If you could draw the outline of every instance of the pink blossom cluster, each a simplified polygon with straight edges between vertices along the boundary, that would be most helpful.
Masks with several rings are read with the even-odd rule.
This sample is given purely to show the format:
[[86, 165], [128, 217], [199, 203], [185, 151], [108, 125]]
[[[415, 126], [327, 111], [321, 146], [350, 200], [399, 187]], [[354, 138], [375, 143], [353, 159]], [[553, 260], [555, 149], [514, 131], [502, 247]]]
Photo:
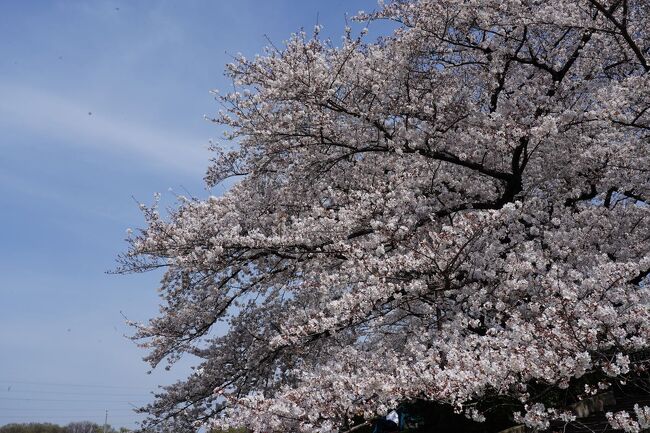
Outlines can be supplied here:
[[[447, 403], [476, 420], [485, 419], [475, 404], [494, 396], [509, 398], [522, 408], [515, 417], [531, 427], [546, 428], [552, 420], [572, 421], [571, 413], [546, 404], [530, 384], [564, 389], [589, 376], [602, 384], [628, 382], [648, 374], [650, 326], [650, 32], [649, 0], [419, 0], [385, 2], [376, 12], [359, 14], [359, 21], [390, 20], [399, 25], [393, 34], [373, 42], [347, 28], [341, 43], [321, 39], [318, 27], [312, 35], [297, 32], [282, 48], [272, 47], [253, 59], [237, 58], [227, 71], [236, 88], [218, 99], [224, 108], [213, 121], [227, 126], [229, 145], [217, 146], [205, 179], [210, 186], [234, 177], [237, 181], [223, 197], [182, 200], [167, 218], [154, 207], [144, 209], [148, 227], [130, 238], [131, 249], [123, 258], [123, 272], [166, 268], [159, 290], [163, 304], [158, 316], [138, 326], [134, 337], [150, 350], [147, 360], [154, 366], [190, 353], [201, 360], [200, 367], [186, 380], [165, 388], [146, 410], [151, 416], [148, 426], [245, 426], [253, 431], [336, 432], [358, 419], [382, 415], [402, 402], [420, 399]], [[612, 425], [632, 431], [647, 418], [647, 407], [633, 421], [630, 414], [610, 415]], [[221, 323], [229, 326], [224, 336], [213, 333]]]

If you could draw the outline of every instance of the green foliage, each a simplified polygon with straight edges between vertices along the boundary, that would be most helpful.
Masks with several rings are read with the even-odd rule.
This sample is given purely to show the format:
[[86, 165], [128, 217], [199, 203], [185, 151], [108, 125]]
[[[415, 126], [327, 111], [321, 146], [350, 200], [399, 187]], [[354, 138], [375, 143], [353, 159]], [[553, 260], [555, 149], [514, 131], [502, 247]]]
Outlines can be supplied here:
[[[80, 422], [73, 422], [65, 426], [49, 423], [24, 423], [20, 424], [16, 423], [8, 424], [0, 427], [0, 433], [103, 433], [104, 429], [103, 425], [99, 425], [88, 421], [82, 421]], [[130, 431], [125, 428], [121, 428], [118, 430], [110, 426], [106, 426], [106, 433], [127, 433]]]
[[34, 423], [18, 424], [14, 423], [12, 424], [8, 424], [0, 427], [0, 433], [67, 433], [65, 427], [60, 426], [55, 424], [47, 423]]

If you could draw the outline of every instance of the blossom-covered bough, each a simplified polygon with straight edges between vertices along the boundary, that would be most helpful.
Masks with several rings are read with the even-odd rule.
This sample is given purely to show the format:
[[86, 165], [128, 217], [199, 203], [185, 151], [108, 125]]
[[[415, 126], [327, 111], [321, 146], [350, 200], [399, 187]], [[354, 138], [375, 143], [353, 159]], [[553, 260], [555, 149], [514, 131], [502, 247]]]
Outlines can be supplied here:
[[[120, 270], [127, 272], [167, 267], [160, 291], [164, 304], [158, 317], [137, 326], [135, 337], [151, 350], [146, 359], [153, 365], [190, 353], [203, 361], [188, 379], [165, 388], [145, 411], [151, 415], [144, 428], [165, 425], [190, 430], [198, 425], [245, 426], [255, 431], [331, 432], [350, 427], [352, 418], [376, 416], [406, 400], [444, 401], [480, 421], [493, 398], [512, 402], [517, 420], [542, 429], [552, 420], [572, 417], [545, 399], [548, 389], [603, 389], [623, 382], [647, 388], [650, 327], [650, 79], [650, 3], [646, 0], [405, 0], [382, 3], [376, 13], [358, 15], [361, 21], [392, 20], [399, 28], [390, 36], [371, 43], [347, 30], [341, 46], [304, 33], [295, 34], [282, 49], [273, 48], [253, 59], [239, 58], [227, 69], [235, 84], [235, 91], [220, 98], [225, 108], [214, 121], [228, 127], [233, 150], [218, 150], [205, 178], [210, 187], [234, 175], [238, 180], [223, 197], [184, 200], [165, 218], [154, 207], [145, 209], [147, 227], [133, 238]], [[618, 422], [634, 432], [635, 415], [618, 415]], [[229, 325], [224, 336], [213, 331], [221, 323]]]

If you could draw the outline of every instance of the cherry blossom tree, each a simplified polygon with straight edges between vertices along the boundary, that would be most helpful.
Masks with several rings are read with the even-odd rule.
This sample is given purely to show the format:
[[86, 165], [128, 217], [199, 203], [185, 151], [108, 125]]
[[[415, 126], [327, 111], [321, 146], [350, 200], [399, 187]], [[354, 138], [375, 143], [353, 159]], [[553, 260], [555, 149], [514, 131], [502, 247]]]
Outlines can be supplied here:
[[[252, 59], [240, 57], [226, 69], [236, 88], [219, 98], [224, 108], [213, 121], [227, 127], [230, 144], [218, 147], [205, 179], [209, 187], [234, 177], [236, 182], [224, 196], [182, 200], [165, 216], [155, 206], [143, 208], [148, 226], [132, 237], [119, 271], [137, 272], [164, 267], [161, 314], [137, 327], [134, 337], [150, 351], [146, 359], [153, 367], [191, 353], [202, 361], [187, 379], [163, 389], [146, 411], [151, 415], [145, 426], [191, 430], [202, 424], [222, 428], [244, 426], [254, 431], [332, 432], [351, 427], [353, 418], [379, 416], [402, 402], [416, 400], [443, 402], [479, 421], [485, 417], [486, 403], [496, 398], [512, 402], [514, 420], [543, 430], [554, 419], [570, 421], [573, 416], [544, 399], [546, 390], [579, 387], [585, 395], [625, 382], [647, 388], [650, 328], [650, 66], [650, 2], [646, 0], [401, 0], [381, 3], [375, 13], [358, 13], [358, 21], [392, 20], [398, 29], [373, 42], [347, 28], [340, 44], [304, 32]], [[611, 421], [631, 431], [648, 420], [634, 421], [635, 414], [616, 414]], [[221, 336], [214, 328], [225, 325], [229, 330]]]

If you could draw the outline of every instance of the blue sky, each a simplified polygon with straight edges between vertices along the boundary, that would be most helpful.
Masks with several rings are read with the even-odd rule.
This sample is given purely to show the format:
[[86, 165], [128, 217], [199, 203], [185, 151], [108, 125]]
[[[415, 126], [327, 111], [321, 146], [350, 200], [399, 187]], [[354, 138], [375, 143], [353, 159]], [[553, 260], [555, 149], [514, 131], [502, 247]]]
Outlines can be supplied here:
[[222, 131], [202, 118], [219, 110], [208, 90], [230, 88], [221, 71], [234, 53], [256, 54], [266, 45], [265, 35], [278, 44], [301, 27], [311, 29], [318, 19], [326, 34], [338, 39], [345, 24], [345, 13], [375, 9], [375, 0], [99, 1], [29, 1], [0, 2], [0, 279], [0, 425], [13, 422], [51, 422], [62, 424], [80, 419], [103, 423], [106, 408], [111, 425], [133, 427], [138, 416], [131, 413], [131, 407], [147, 401], [156, 386], [184, 376], [191, 362], [183, 362], [177, 368], [147, 375], [148, 366], [140, 360], [144, 353], [123, 336], [129, 333], [121, 313], [131, 319], [144, 320], [157, 312], [157, 274], [118, 276], [104, 273], [115, 266], [115, 256], [125, 249], [125, 229], [144, 224], [133, 198], [149, 204], [155, 191], [163, 193], [163, 202], [173, 203], [174, 192], [202, 197], [222, 190], [206, 191], [202, 179], [209, 160], [208, 140], [219, 138]]

